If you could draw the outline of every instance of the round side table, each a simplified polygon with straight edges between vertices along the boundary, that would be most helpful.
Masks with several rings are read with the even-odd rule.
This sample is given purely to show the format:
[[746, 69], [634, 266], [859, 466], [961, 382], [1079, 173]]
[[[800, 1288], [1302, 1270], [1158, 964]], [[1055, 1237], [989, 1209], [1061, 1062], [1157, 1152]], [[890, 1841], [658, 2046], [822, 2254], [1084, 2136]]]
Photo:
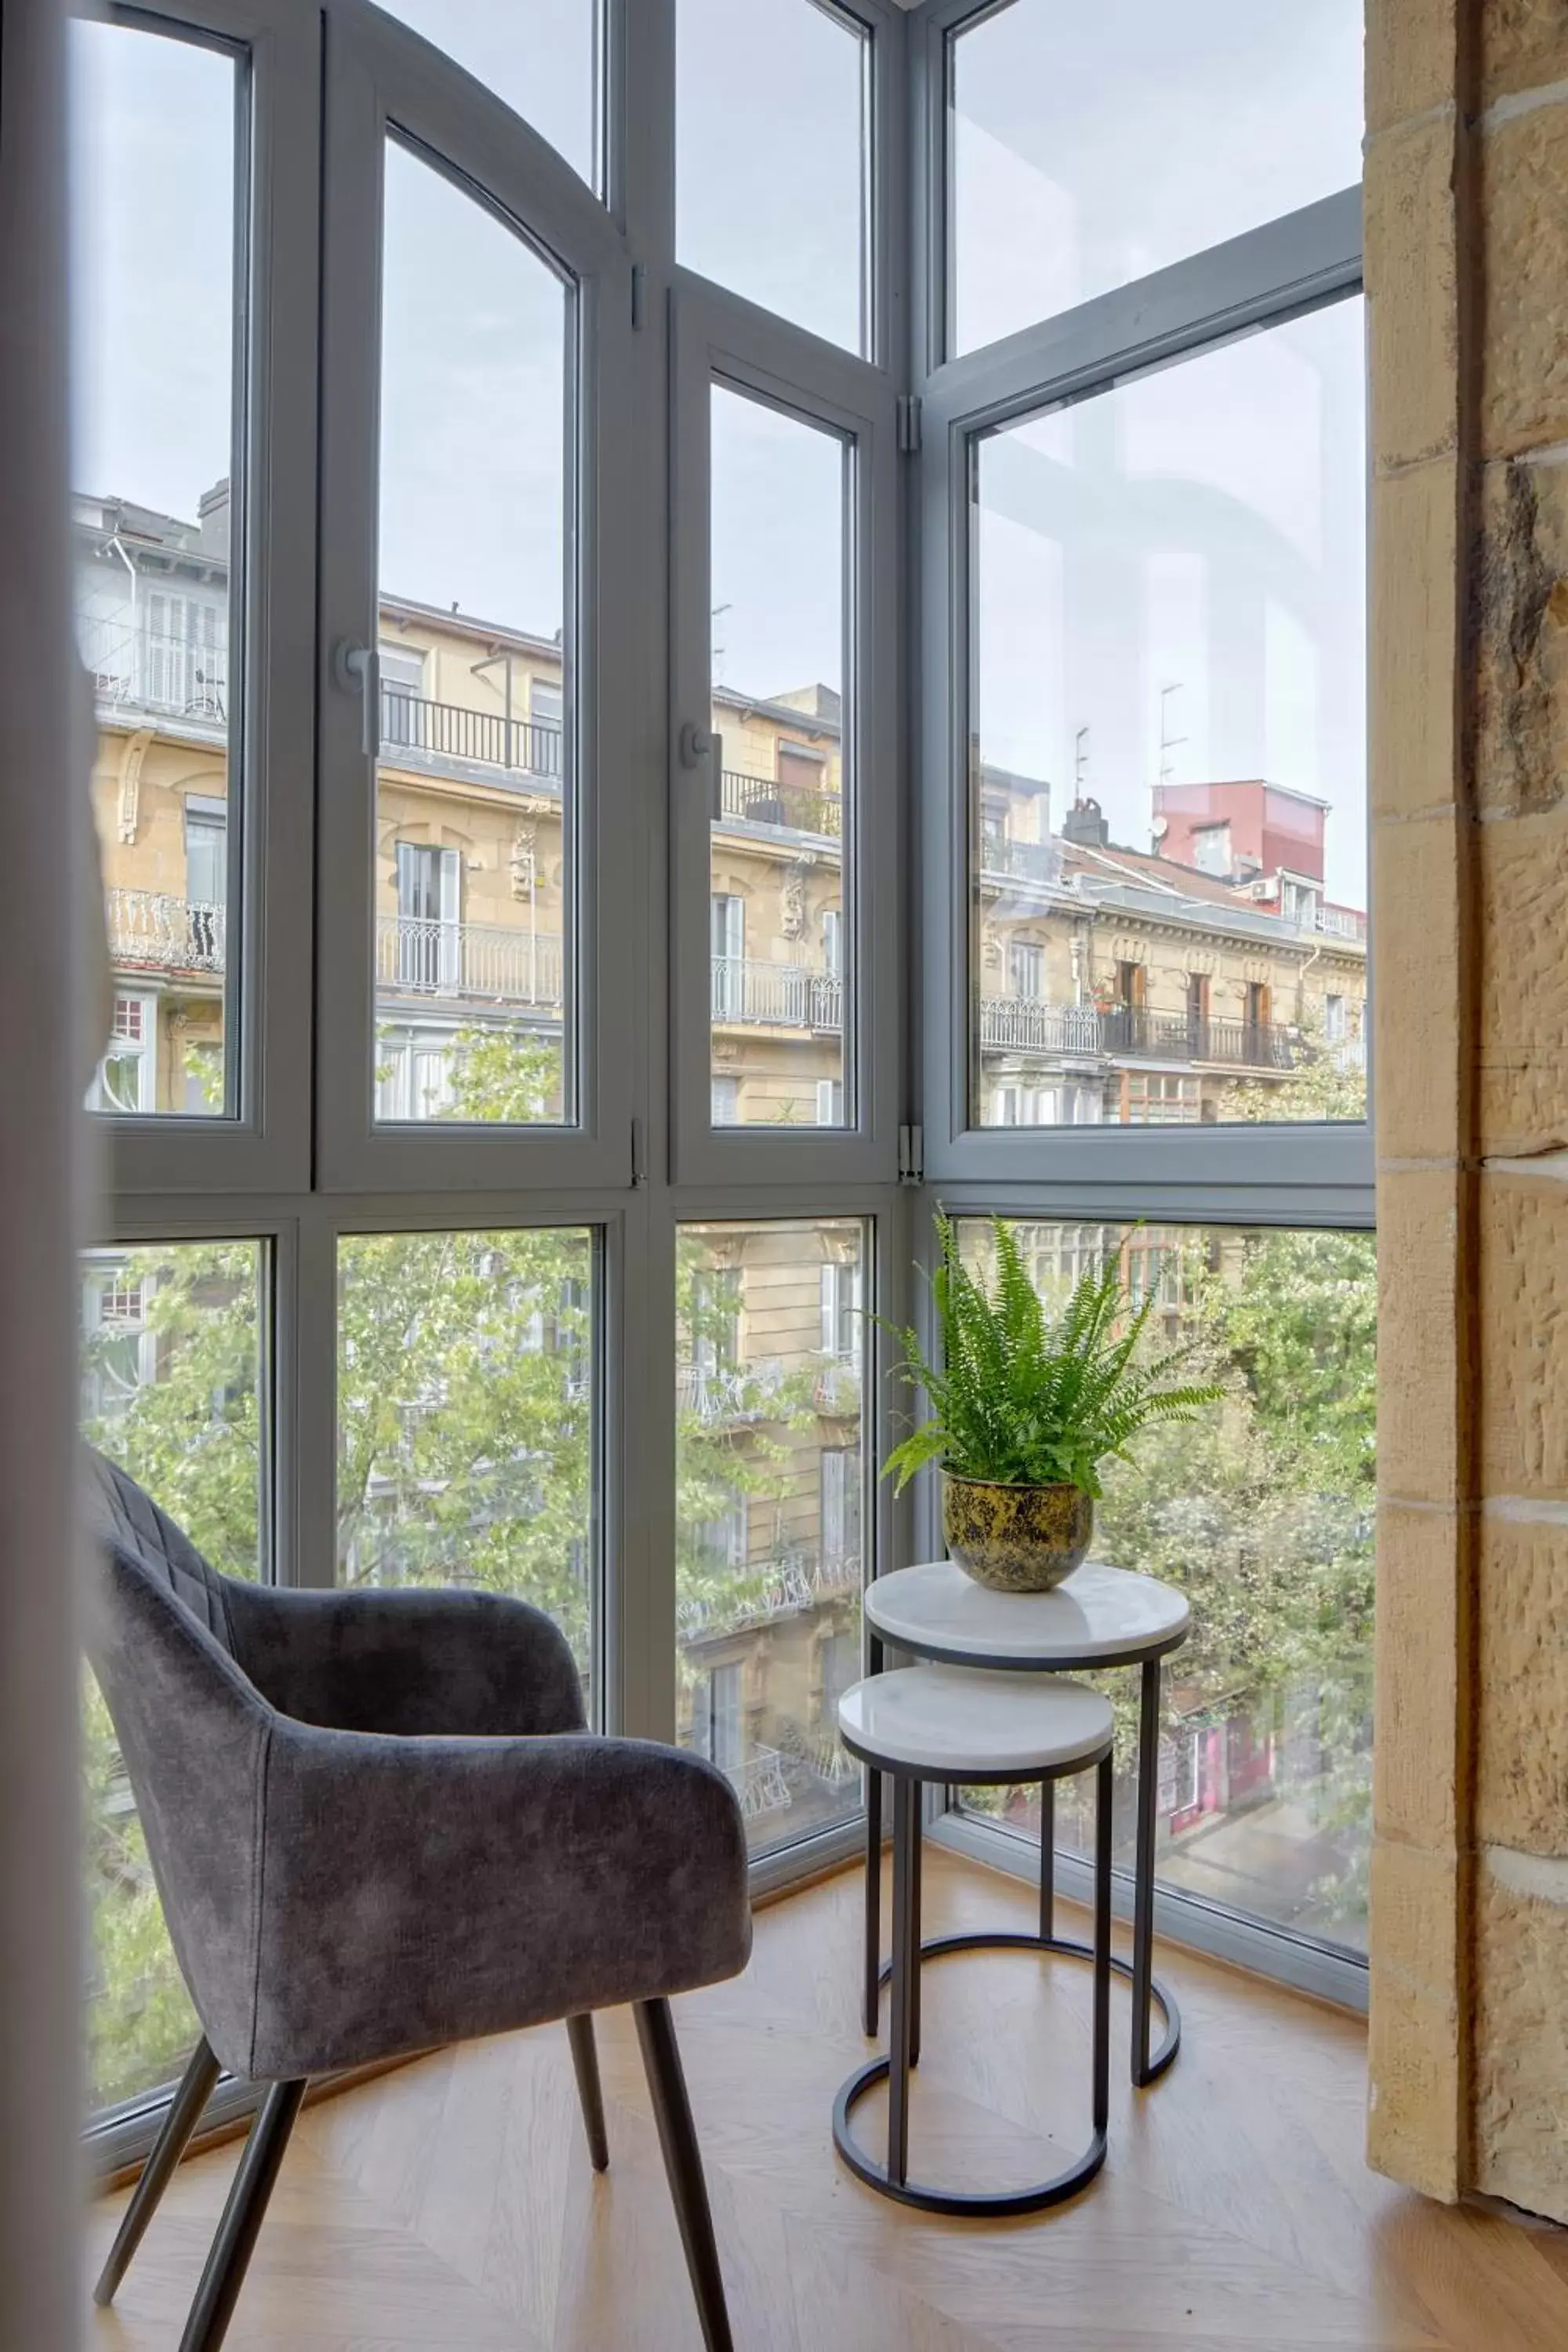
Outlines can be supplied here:
[[[1184, 1594], [1150, 1577], [1089, 1561], [1050, 1593], [999, 1594], [978, 1584], [950, 1560], [897, 1570], [870, 1582], [865, 1593], [872, 1677], [881, 1673], [887, 1647], [929, 1661], [1012, 1674], [1051, 1674], [1136, 1664], [1142, 1668], [1137, 1793], [1132, 1962], [1113, 1957], [1111, 1966], [1132, 1985], [1131, 2080], [1143, 2088], [1163, 2074], [1177, 2054], [1182, 2026], [1174, 2000], [1153, 1978], [1152, 1968], [1161, 1664], [1187, 1636], [1191, 1612]], [[868, 2035], [877, 2032], [880, 1985], [887, 1973], [880, 1961], [880, 1861], [883, 1799], [875, 1770], [868, 1781], [864, 2020]], [[1039, 1947], [1084, 1954], [1088, 1948], [1056, 1936], [1054, 1910], [1054, 1786], [1042, 1780]], [[1158, 2006], [1165, 2022], [1164, 2038], [1152, 2050], [1152, 2006]]]
[[[858, 2178], [884, 2195], [925, 2210], [965, 2217], [1018, 2215], [1059, 2203], [1088, 2184], [1104, 2165], [1109, 2113], [1112, 1709], [1103, 1696], [1068, 1680], [1048, 1684], [966, 1668], [921, 1664], [878, 1674], [853, 1685], [838, 1702], [839, 1732], [846, 1747], [875, 1773], [892, 1775], [895, 1797], [891, 2006], [889, 2053], [862, 2065], [842, 2085], [834, 2106], [833, 2131], [838, 2151]], [[1092, 1948], [1058, 1944], [1053, 1949], [1091, 1958], [1094, 1966], [1091, 2046], [1092, 2133], [1085, 2151], [1048, 2179], [1005, 2191], [981, 2191], [924, 2184], [909, 2177], [910, 2074], [920, 2055], [920, 1983], [923, 1961], [954, 1951], [985, 1948], [1037, 1948], [1034, 1937], [1006, 1932], [973, 1933], [922, 1944], [920, 1928], [921, 1789], [925, 1781], [960, 1780], [1004, 1785], [1025, 1779], [1053, 1788], [1057, 1779], [1093, 1771], [1096, 1780], [1095, 1941]], [[859, 2145], [850, 2126], [853, 2109], [884, 2078], [889, 2085], [887, 2161], [880, 2164]]]

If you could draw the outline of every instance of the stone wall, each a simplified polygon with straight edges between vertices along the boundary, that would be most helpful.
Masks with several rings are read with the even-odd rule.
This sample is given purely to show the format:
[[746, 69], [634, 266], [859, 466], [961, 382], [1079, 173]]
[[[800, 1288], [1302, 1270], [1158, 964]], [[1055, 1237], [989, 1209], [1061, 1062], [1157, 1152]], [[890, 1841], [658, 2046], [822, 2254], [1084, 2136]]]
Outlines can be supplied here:
[[1373, 1875], [1372, 2161], [1397, 2179], [1447, 2200], [1477, 2188], [1568, 2221], [1568, 7], [1562, 0], [1368, 0], [1367, 261], [1373, 381], [1373, 784], [1380, 1257], [1379, 1721]]

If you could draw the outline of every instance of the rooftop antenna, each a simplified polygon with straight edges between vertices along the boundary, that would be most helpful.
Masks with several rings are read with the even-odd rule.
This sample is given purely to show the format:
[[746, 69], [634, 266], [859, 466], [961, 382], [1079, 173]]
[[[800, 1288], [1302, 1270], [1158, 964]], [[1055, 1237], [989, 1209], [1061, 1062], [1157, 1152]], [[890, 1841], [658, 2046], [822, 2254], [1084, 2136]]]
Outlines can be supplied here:
[[1090, 728], [1086, 724], [1077, 729], [1075, 740], [1075, 794], [1079, 801], [1083, 798], [1089, 772]]
[[1183, 681], [1174, 681], [1160, 688], [1160, 756], [1159, 781], [1163, 785], [1174, 777], [1176, 764], [1169, 755], [1176, 749], [1189, 740], [1184, 735], [1175, 736], [1169, 733], [1170, 717], [1170, 698], [1183, 689]]

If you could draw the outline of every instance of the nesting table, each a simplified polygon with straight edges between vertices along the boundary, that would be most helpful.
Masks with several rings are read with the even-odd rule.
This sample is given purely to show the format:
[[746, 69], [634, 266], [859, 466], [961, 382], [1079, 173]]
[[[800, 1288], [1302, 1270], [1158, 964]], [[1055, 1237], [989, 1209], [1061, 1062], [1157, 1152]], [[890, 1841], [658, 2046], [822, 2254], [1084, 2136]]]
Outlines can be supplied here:
[[[1132, 1984], [1131, 2080], [1142, 2088], [1163, 2074], [1177, 2054], [1182, 2026], [1174, 2000], [1153, 1978], [1152, 1968], [1161, 1662], [1187, 1638], [1191, 1612], [1184, 1594], [1151, 1577], [1088, 1561], [1051, 1593], [1006, 1595], [982, 1588], [952, 1562], [944, 1560], [896, 1570], [873, 1580], [865, 1591], [871, 1675], [883, 1673], [886, 1648], [940, 1664], [1017, 1675], [1047, 1675], [1136, 1664], [1142, 1671], [1138, 1764], [1132, 1959], [1112, 1956], [1110, 1965]], [[1042, 1809], [1039, 1936], [950, 1937], [920, 1946], [929, 1957], [975, 1942], [1016, 1944], [1094, 1959], [1092, 1948], [1056, 1936], [1054, 1908], [1054, 1779], [1021, 1773], [1040, 1780]], [[881, 1780], [873, 1768], [868, 1780], [864, 2021], [868, 2036], [878, 2031], [880, 1984], [891, 1971], [880, 1958]], [[914, 1906], [919, 1915], [919, 1823], [914, 1824]], [[1152, 2049], [1152, 2011], [1159, 2008], [1164, 2035]], [[918, 2007], [913, 2035], [918, 2056]]]

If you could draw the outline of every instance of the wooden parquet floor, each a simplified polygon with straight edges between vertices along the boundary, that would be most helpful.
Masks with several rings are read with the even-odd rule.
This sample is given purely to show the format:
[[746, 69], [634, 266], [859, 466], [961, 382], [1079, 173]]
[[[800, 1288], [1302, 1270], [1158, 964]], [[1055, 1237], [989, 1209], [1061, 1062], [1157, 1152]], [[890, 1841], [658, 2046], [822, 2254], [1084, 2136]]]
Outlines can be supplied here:
[[[1568, 2352], [1568, 2233], [1521, 2227], [1493, 2213], [1434, 2208], [1369, 2174], [1362, 2159], [1365, 2038], [1359, 2023], [1167, 1948], [1157, 1961], [1184, 2007], [1185, 2046], [1163, 2084], [1135, 2095], [1125, 2081], [1127, 1998], [1117, 1993], [1110, 2158], [1098, 2183], [1069, 2207], [1020, 2221], [980, 2224], [926, 2219], [890, 2205], [855, 2181], [834, 2156], [828, 2123], [836, 2086], [866, 2053], [856, 2015], [859, 1882], [853, 1872], [763, 1911], [746, 1977], [675, 2004], [741, 2352]], [[304, 2113], [228, 2340], [237, 2352], [695, 2352], [699, 2339], [628, 2013], [599, 2020], [613, 2165], [596, 2179], [587, 2162], [563, 2029], [550, 2028], [429, 2058]], [[1088, 1969], [1004, 1953], [960, 1957], [929, 1967], [912, 2144], [921, 2175], [986, 2185], [1044, 2176], [1087, 2136]], [[183, 2167], [111, 2312], [89, 2323], [91, 2352], [172, 2352], [234, 2165], [232, 2147]], [[1029, 1922], [1028, 1890], [932, 1850], [926, 1869], [926, 1932]], [[119, 2197], [94, 2207], [89, 2248], [96, 2267], [120, 2210]], [[862, 2110], [869, 2139], [882, 2113], [874, 2100]]]

